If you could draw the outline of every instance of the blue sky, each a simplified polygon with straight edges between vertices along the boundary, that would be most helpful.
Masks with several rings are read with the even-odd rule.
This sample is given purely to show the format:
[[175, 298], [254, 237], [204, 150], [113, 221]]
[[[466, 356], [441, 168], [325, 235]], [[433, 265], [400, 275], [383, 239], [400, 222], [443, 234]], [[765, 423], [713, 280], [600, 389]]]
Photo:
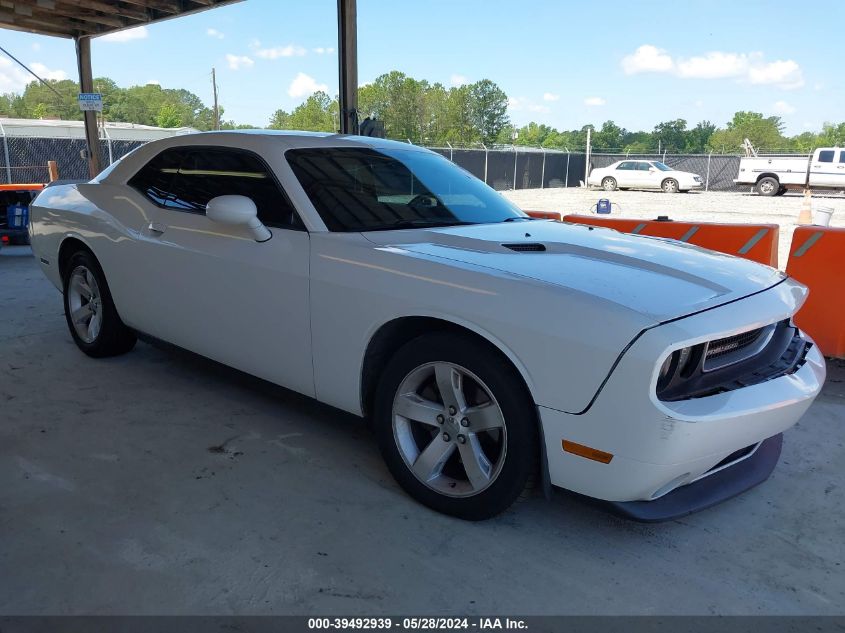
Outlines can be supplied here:
[[[359, 0], [359, 78], [364, 83], [393, 68], [446, 86], [488, 78], [499, 84], [511, 98], [510, 115], [518, 125], [532, 120], [567, 129], [611, 119], [629, 129], [651, 129], [657, 122], [682, 117], [692, 124], [705, 118], [723, 126], [735, 110], [754, 110], [783, 117], [789, 134], [820, 128], [824, 121], [845, 121], [845, 73], [842, 68], [842, 26], [845, 21], [845, 0], [708, 0], [579, 2], [558, 0]], [[94, 74], [113, 77], [121, 86], [155, 81], [166, 87], [185, 87], [211, 102], [210, 70], [217, 68], [220, 97], [227, 119], [264, 126], [275, 108], [292, 109], [316, 87], [337, 94], [336, 0], [250, 0], [118, 35], [112, 41], [94, 40], [93, 51]], [[2, 45], [49, 78], [76, 77], [73, 47], [69, 41], [2, 30]], [[0, 60], [0, 93], [20, 89], [27, 78], [6, 59]]]

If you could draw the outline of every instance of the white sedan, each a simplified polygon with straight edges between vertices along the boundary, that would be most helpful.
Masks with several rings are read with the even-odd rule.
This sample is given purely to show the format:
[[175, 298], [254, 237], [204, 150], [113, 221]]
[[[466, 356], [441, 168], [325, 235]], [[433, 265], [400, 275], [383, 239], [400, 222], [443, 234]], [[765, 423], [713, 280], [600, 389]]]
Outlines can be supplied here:
[[658, 189], [668, 193], [675, 193], [699, 189], [704, 186], [703, 180], [699, 175], [674, 169], [659, 161], [643, 160], [623, 160], [612, 164], [605, 168], [596, 168], [591, 171], [588, 180], [588, 185], [600, 187], [607, 191], [613, 191], [617, 189]]
[[801, 417], [820, 390], [826, 367], [816, 345], [791, 322], [808, 291], [775, 269], [676, 242], [529, 218], [493, 190], [437, 154], [406, 144], [362, 137], [261, 131], [194, 134], [145, 144], [88, 183], [51, 185], [34, 202], [31, 219], [32, 248], [45, 274], [62, 292], [70, 335], [83, 352], [97, 358], [129, 352], [142, 332], [370, 420], [388, 468], [402, 487], [423, 504], [458, 517], [481, 520], [505, 510], [534, 479], [548, 492], [554, 485], [609, 502], [618, 512], [640, 520], [658, 520], [693, 512], [765, 481], [779, 457], [782, 433]]

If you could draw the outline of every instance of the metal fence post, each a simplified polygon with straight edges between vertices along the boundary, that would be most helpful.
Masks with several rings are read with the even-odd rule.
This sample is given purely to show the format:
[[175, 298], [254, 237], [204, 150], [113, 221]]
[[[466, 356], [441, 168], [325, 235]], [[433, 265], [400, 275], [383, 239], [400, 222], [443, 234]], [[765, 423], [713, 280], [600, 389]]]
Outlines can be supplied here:
[[709, 191], [709, 182], [711, 165], [712, 155], [712, 150], [708, 155], [707, 167], [706, 174], [706, 178], [705, 191]]
[[543, 156], [541, 174], [541, 189], [544, 188], [545, 174], [546, 154], [545, 149], [541, 147], [541, 151], [543, 152]]
[[454, 162], [453, 157], [453, 149], [450, 143], [447, 141], [446, 143], [450, 150], [450, 161], [453, 162]]
[[482, 147], [483, 147], [485, 152], [484, 173], [484, 181], [486, 185], [488, 182], [488, 149], [485, 144], [482, 143]]
[[569, 169], [570, 163], [571, 153], [567, 148], [567, 156], [566, 171], [565, 176], [564, 187], [568, 187]]
[[517, 168], [517, 151], [515, 145], [512, 146], [513, 149], [514, 155], [514, 162], [513, 185], [513, 189], [516, 190], [517, 188], [516, 184]]
[[11, 173], [10, 156], [7, 138], [4, 128], [0, 122], [0, 133], [3, 138], [3, 145], [5, 162], [6, 170], [7, 183], [11, 185], [12, 179]]
[[107, 146], [109, 165], [113, 164], [113, 155], [111, 139], [108, 133], [107, 129], [105, 125], [103, 125], [102, 128], [103, 133], [107, 142]]

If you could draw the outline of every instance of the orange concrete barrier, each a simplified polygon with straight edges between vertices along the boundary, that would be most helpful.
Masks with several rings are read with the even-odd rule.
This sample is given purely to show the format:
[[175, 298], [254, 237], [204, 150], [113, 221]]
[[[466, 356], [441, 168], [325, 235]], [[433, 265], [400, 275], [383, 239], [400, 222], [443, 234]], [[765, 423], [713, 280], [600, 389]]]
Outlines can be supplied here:
[[558, 221], [562, 221], [562, 214], [558, 212], [540, 211], [525, 211], [526, 214], [531, 217], [537, 219], [548, 219]]
[[665, 220], [640, 220], [590, 215], [565, 215], [563, 221], [612, 228], [627, 233], [674, 239], [724, 253], [741, 257], [774, 267], [778, 265], [778, 252], [779, 226], [775, 224], [743, 224], [688, 222]]
[[825, 356], [840, 358], [845, 358], [845, 229], [816, 226], [800, 226], [794, 231], [787, 267], [787, 273], [810, 288], [809, 298], [795, 317], [796, 324], [814, 339]]

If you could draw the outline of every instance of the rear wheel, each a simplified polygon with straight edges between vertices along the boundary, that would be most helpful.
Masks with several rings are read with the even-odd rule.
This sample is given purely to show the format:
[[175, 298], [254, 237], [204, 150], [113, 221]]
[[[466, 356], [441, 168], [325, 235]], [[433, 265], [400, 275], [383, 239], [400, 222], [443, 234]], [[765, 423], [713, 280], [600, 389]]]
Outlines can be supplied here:
[[617, 189], [617, 181], [612, 177], [605, 177], [601, 182], [602, 189], [606, 191], [613, 191]]
[[759, 180], [755, 187], [755, 191], [760, 195], [769, 197], [777, 195], [780, 190], [781, 186], [777, 179], [770, 177], [764, 177]]
[[70, 332], [77, 346], [86, 354], [93, 357], [106, 357], [122, 354], [132, 349], [136, 341], [136, 336], [121, 320], [114, 305], [103, 271], [93, 254], [86, 250], [79, 250], [72, 255], [65, 266], [63, 283], [65, 315]]
[[665, 193], [679, 193], [679, 183], [674, 179], [670, 178], [663, 181], [661, 188]]
[[399, 350], [383, 371], [377, 390], [374, 416], [375, 428], [381, 452], [392, 474], [405, 491], [418, 501], [437, 511], [468, 520], [480, 520], [492, 517], [508, 508], [525, 489], [537, 467], [538, 439], [535, 407], [519, 375], [506, 358], [482, 343], [455, 333], [433, 333], [413, 340]]

